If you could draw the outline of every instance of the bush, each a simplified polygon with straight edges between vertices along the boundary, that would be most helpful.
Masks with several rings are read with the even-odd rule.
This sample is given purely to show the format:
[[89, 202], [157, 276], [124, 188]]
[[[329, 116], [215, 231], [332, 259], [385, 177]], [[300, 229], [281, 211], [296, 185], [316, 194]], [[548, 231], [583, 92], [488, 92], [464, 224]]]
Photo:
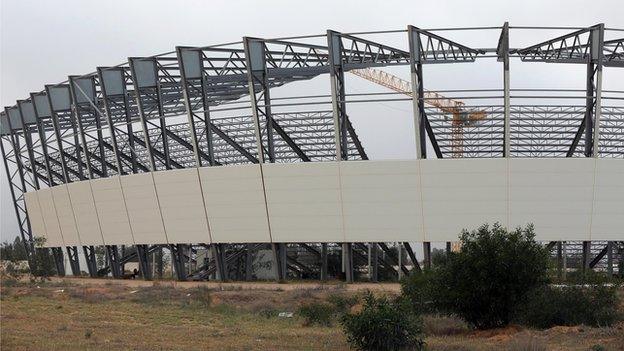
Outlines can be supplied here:
[[[431, 309], [457, 315], [478, 328], [483, 329], [504, 326], [510, 322], [515, 307], [530, 291], [546, 282], [548, 266], [548, 251], [534, 240], [534, 233], [532, 225], [509, 232], [497, 223], [491, 227], [484, 225], [472, 232], [463, 231], [460, 237], [463, 249], [457, 253], [451, 253], [428, 273], [422, 276], [405, 279], [403, 286], [403, 292], [416, 310], [427, 311]], [[430, 299], [432, 307], [428, 307]]]
[[310, 303], [299, 307], [298, 314], [304, 318], [304, 325], [308, 326], [313, 325], [330, 326], [332, 322], [333, 310], [333, 306], [323, 303]]
[[392, 350], [404, 350], [408, 349], [419, 350], [424, 350], [424, 342], [422, 338], [421, 323], [416, 314], [407, 312], [408, 307], [396, 302], [389, 301], [386, 297], [376, 298], [370, 293], [365, 298], [364, 306], [361, 312], [353, 314], [347, 314], [343, 316], [342, 323], [347, 339], [351, 346], [359, 350], [373, 350], [377, 351]]
[[547, 328], [559, 325], [569, 326], [582, 324], [594, 326], [610, 326], [619, 320], [617, 309], [619, 302], [617, 294], [617, 286], [591, 285], [589, 286], [572, 286], [556, 287], [546, 286], [538, 288], [528, 295], [526, 301], [518, 307], [517, 318], [519, 323], [538, 328]]
[[439, 311], [434, 304], [434, 298], [436, 294], [436, 280], [435, 282], [436, 271], [432, 270], [425, 270], [420, 273], [407, 275], [401, 282], [402, 298], [404, 298], [414, 312], [419, 314], [426, 313], [435, 313]]

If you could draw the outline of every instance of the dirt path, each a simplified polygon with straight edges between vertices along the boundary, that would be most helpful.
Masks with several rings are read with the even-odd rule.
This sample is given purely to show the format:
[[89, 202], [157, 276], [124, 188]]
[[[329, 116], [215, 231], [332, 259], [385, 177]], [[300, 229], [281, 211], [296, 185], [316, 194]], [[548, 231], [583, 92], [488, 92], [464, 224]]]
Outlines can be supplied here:
[[202, 286], [207, 288], [220, 289], [265, 290], [288, 291], [295, 290], [318, 289], [329, 289], [339, 287], [347, 291], [377, 291], [400, 292], [400, 284], [396, 283], [364, 283], [344, 284], [340, 282], [318, 283], [320, 282], [288, 282], [284, 283], [264, 282], [230, 282], [224, 283], [218, 282], [196, 281], [189, 281], [183, 282], [167, 280], [161, 281], [128, 280], [89, 278], [78, 278], [68, 277], [62, 278], [54, 277], [50, 279], [54, 282], [65, 282], [78, 285], [117, 285], [129, 287], [148, 287], [156, 285], [171, 286], [178, 288], [193, 288]]

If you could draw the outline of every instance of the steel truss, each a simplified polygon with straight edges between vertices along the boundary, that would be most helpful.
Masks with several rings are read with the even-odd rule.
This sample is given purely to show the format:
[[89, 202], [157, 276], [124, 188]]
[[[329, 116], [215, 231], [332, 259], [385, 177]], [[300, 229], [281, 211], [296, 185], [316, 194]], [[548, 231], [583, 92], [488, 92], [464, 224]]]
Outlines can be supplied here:
[[[177, 47], [173, 52], [147, 57], [133, 57], [115, 67], [98, 67], [94, 73], [69, 77], [65, 82], [49, 85], [1, 112], [0, 144], [21, 236], [30, 254], [35, 249], [23, 193], [82, 180], [162, 170], [250, 163], [341, 161], [369, 159], [352, 123], [347, 107], [352, 102], [346, 88], [345, 73], [362, 68], [409, 65], [418, 159], [427, 157], [427, 137], [438, 157], [624, 157], [624, 106], [618, 105], [622, 92], [602, 91], [603, 67], [624, 67], [624, 38], [604, 38], [608, 30], [601, 24], [585, 28], [524, 48], [512, 48], [509, 41], [514, 28], [505, 22], [496, 49], [472, 48], [426, 30], [411, 26], [401, 33], [406, 34], [406, 50], [366, 38], [369, 33], [348, 34], [330, 30], [322, 35], [284, 39], [244, 38], [241, 42], [203, 47]], [[228, 279], [231, 266], [248, 259], [263, 244], [195, 245], [188, 243], [171, 243], [167, 245], [138, 245], [126, 251], [113, 245], [104, 246], [107, 265], [98, 269], [93, 246], [82, 246], [90, 276], [123, 277], [123, 264], [137, 259], [143, 278], [151, 280], [150, 256], [168, 247], [178, 279]], [[488, 103], [465, 106], [467, 113], [473, 110], [485, 111], [488, 117], [479, 123], [453, 124], [450, 114], [425, 105], [423, 67], [429, 64], [467, 63], [493, 57], [503, 63], [503, 88], [490, 97], [492, 91], [470, 91], [473, 99], [502, 98], [502, 104]], [[354, 280], [363, 259], [374, 256], [371, 276], [408, 274], [409, 270], [384, 243], [347, 243], [343, 245], [278, 243], [272, 248], [277, 279], [313, 274], [308, 264], [302, 263], [302, 251], [318, 260], [320, 279], [327, 279], [330, 270], [328, 257], [339, 252], [346, 281]], [[585, 88], [572, 104], [512, 104], [512, 99], [526, 99], [522, 91], [510, 88], [509, 60], [587, 65]], [[309, 80], [324, 74], [330, 77], [330, 93], [313, 108], [300, 103], [302, 97], [272, 99], [271, 91], [286, 84]], [[80, 275], [77, 246], [65, 248], [73, 275]], [[62, 247], [51, 250], [60, 275], [64, 274]], [[402, 245], [415, 270], [421, 269], [408, 242]], [[205, 249], [212, 252], [204, 265], [197, 261], [198, 252]], [[461, 149], [453, 141], [459, 129], [463, 134]], [[540, 91], [538, 98], [564, 91]], [[375, 101], [372, 93], [365, 101]], [[191, 273], [191, 265], [201, 268]]]

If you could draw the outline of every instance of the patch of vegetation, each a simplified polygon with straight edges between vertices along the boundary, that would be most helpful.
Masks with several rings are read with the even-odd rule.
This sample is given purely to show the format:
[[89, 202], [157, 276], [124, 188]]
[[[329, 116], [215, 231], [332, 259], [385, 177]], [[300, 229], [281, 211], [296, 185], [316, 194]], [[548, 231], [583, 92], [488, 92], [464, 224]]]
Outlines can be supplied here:
[[356, 295], [352, 295], [333, 293], [335, 294], [331, 294], [327, 297], [327, 301], [332, 304], [338, 313], [345, 313], [349, 311], [349, 309], [356, 305], [360, 298]]
[[342, 319], [342, 325], [348, 341], [353, 348], [360, 350], [373, 350], [377, 351], [410, 349], [415, 350], [423, 350], [425, 344], [422, 337], [422, 330], [420, 318], [414, 313], [405, 313], [406, 306], [400, 303], [400, 300], [392, 301], [385, 297], [376, 298], [371, 293], [365, 297], [363, 309], [357, 313], [344, 315]]
[[461, 252], [447, 254], [432, 268], [432, 272], [408, 279], [403, 283], [403, 292], [415, 311], [436, 311], [457, 315], [479, 329], [484, 329], [505, 326], [511, 321], [515, 307], [524, 299], [527, 293], [536, 287], [542, 286], [547, 281], [548, 259], [548, 251], [534, 240], [535, 235], [532, 225], [509, 231], [497, 223], [492, 226], [484, 225], [472, 232], [463, 231], [460, 237], [462, 248]]
[[325, 303], [311, 303], [303, 305], [299, 308], [298, 313], [304, 320], [304, 325], [307, 326], [315, 325], [324, 326], [331, 326], [332, 322], [332, 318], [334, 314], [334, 310], [333, 306]]
[[437, 315], [428, 315], [423, 317], [423, 330], [426, 335], [441, 336], [447, 336], [464, 334], [470, 331], [472, 329], [463, 321], [456, 317]]
[[602, 284], [594, 285], [565, 286], [561, 287], [546, 286], [536, 289], [526, 298], [526, 302], [519, 305], [517, 318], [519, 323], [538, 328], [547, 328], [559, 325], [571, 326], [584, 324], [599, 327], [610, 326], [619, 320], [620, 316], [615, 306], [619, 306], [619, 299], [617, 293], [617, 285], [607, 286]]

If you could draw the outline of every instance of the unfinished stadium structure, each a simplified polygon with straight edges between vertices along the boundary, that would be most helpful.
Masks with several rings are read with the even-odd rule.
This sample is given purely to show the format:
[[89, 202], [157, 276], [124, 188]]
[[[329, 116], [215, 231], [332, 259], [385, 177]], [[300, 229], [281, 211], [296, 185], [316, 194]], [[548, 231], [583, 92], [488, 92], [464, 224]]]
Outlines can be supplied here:
[[[29, 250], [50, 250], [59, 275], [66, 275], [65, 261], [74, 275], [99, 276], [123, 277], [125, 265], [135, 261], [143, 279], [163, 275], [163, 256], [169, 260], [176, 279], [258, 280], [264, 262], [274, 279], [338, 277], [347, 281], [393, 279], [431, 264], [431, 243], [444, 243], [450, 251], [462, 229], [497, 222], [509, 228], [534, 223], [538, 239], [550, 248], [564, 271], [569, 267], [622, 272], [624, 253], [624, 90], [602, 90], [603, 72], [624, 69], [624, 30], [597, 25], [589, 27], [514, 27], [506, 23], [500, 27], [422, 29], [412, 26], [402, 30], [354, 33], [327, 32], [319, 35], [272, 39], [246, 37], [240, 42], [202, 47], [176, 47], [175, 51], [148, 57], [130, 57], [127, 62], [53, 84], [4, 109], [1, 118], [1, 147], [20, 233]], [[415, 152], [412, 160], [370, 160], [349, 111], [351, 105], [385, 103], [402, 100], [411, 106]], [[426, 91], [422, 73], [429, 64], [470, 64], [480, 60], [498, 61], [502, 76], [501, 89]], [[511, 61], [583, 66], [585, 89], [513, 89], [509, 86]], [[272, 97], [270, 92], [324, 76], [326, 93]], [[493, 30], [500, 39], [489, 47], [471, 47], [447, 38], [453, 33], [479, 33]], [[349, 73], [386, 88], [383, 92], [350, 93], [344, 81]], [[531, 30], [544, 39], [531, 46], [511, 47], [510, 32]], [[393, 66], [409, 67], [410, 80], [403, 80], [380, 69]], [[384, 44], [384, 36], [400, 37], [404, 45]], [[413, 246], [423, 244], [424, 260], [419, 264]], [[102, 263], [95, 260], [98, 252], [106, 257]]]

